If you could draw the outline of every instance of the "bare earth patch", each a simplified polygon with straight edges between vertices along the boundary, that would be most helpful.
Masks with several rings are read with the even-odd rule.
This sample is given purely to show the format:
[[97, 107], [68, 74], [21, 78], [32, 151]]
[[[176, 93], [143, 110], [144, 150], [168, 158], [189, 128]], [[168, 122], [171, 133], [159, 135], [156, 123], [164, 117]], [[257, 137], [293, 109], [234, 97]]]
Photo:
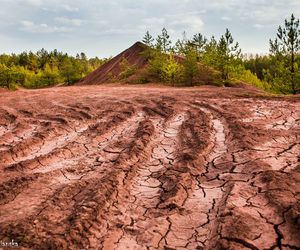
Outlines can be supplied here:
[[300, 98], [284, 98], [264, 96], [257, 91], [247, 89], [203, 87], [181, 89], [155, 86], [103, 86], [94, 86], [58, 88], [31, 91], [1, 92], [0, 111], [0, 241], [9, 243], [13, 240], [24, 249], [237, 249], [300, 249]]

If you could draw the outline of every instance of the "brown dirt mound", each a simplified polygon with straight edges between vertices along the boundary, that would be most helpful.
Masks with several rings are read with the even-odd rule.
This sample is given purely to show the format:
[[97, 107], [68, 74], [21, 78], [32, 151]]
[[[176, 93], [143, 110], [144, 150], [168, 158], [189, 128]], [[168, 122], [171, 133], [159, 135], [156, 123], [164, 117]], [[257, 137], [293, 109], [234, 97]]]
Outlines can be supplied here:
[[136, 42], [136, 43], [115, 57], [113, 58], [90, 74], [78, 82], [78, 85], [90, 85], [111, 82], [114, 77], [118, 77], [122, 71], [120, 64], [123, 59], [126, 59], [130, 65], [135, 65], [138, 69], [142, 69], [147, 65], [147, 61], [141, 54], [147, 46], [140, 42]]
[[[131, 83], [143, 83], [144, 81], [149, 82], [157, 82], [158, 80], [155, 76], [150, 76], [147, 72], [148, 60], [141, 54], [149, 47], [141, 42], [137, 42], [129, 48], [110, 60], [90, 74], [84, 78], [77, 82], [77, 85], [95, 85], [99, 84], [116, 82]], [[217, 74], [211, 68], [199, 63], [201, 73], [199, 73], [195, 81], [200, 84], [218, 85], [220, 81], [216, 76]], [[122, 69], [122, 61], [125, 59], [127, 62], [129, 67], [134, 67], [132, 74], [126, 76], [122, 76], [124, 69]], [[174, 55], [175, 60], [179, 63], [183, 63], [185, 59], [182, 56]]]

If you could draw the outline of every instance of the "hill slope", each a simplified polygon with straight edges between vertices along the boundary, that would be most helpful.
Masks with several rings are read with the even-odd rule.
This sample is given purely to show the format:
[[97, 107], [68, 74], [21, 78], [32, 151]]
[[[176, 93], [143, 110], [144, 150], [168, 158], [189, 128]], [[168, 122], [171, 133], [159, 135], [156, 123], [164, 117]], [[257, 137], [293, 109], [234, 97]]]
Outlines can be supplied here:
[[136, 42], [136, 43], [115, 57], [110, 60], [106, 63], [81, 80], [76, 84], [83, 85], [88, 85], [99, 84], [107, 82], [110, 82], [112, 78], [118, 76], [121, 72], [121, 66], [120, 64], [125, 58], [129, 65], [135, 65], [138, 69], [142, 69], [147, 65], [147, 61], [141, 54], [147, 46], [140, 42]]

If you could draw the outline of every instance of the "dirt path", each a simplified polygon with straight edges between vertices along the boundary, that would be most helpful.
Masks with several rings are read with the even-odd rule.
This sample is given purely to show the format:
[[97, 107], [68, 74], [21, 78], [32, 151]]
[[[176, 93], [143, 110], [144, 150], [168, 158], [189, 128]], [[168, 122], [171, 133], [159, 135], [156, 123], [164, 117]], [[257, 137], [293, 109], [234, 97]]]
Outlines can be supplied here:
[[1, 93], [0, 106], [0, 242], [16, 242], [24, 249], [216, 249], [300, 249], [299, 231], [300, 191], [300, 98], [279, 98], [263, 97], [258, 92], [242, 89], [204, 87], [189, 89], [131, 86], [95, 86], [91, 87], [75, 87]]

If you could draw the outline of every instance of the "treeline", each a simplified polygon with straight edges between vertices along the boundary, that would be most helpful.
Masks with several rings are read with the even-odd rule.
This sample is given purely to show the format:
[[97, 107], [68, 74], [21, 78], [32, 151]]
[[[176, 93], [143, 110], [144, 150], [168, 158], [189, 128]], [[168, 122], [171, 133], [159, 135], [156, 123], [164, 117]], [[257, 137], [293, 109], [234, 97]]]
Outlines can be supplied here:
[[14, 54], [8, 55], [4, 54], [0, 55], [0, 86], [12, 89], [21, 86], [27, 88], [36, 88], [56, 85], [60, 83], [71, 84], [85, 76], [97, 68], [104, 63], [107, 59], [92, 58], [88, 59], [84, 53], [77, 54], [76, 57], [71, 56], [65, 53], [54, 50], [49, 52], [45, 49], [41, 49], [35, 53], [33, 52], [25, 52], [18, 54]]
[[149, 47], [144, 54], [149, 60], [149, 67], [148, 69], [150, 76], [157, 78], [161, 81], [167, 82], [173, 84], [193, 86], [192, 85], [204, 84], [229, 85], [242, 81], [249, 82], [263, 89], [268, 89], [268, 85], [258, 79], [251, 71], [246, 69], [244, 65], [241, 50], [238, 43], [234, 41], [234, 38], [227, 28], [225, 32], [218, 40], [213, 36], [209, 39], [200, 33], [194, 35], [191, 39], [187, 39], [184, 34], [183, 39], [178, 39], [173, 46], [172, 41], [167, 31], [164, 27], [161, 33], [155, 38], [147, 31], [142, 41]]
[[[286, 20], [283, 27], [279, 26], [276, 39], [270, 41], [270, 54], [263, 56], [255, 56], [247, 57], [242, 55], [239, 45], [234, 39], [228, 28], [224, 34], [218, 40], [214, 36], [209, 39], [199, 33], [188, 39], [184, 35], [183, 39], [180, 39], [173, 45], [167, 30], [164, 27], [162, 31], [155, 39], [147, 30], [142, 42], [149, 46], [149, 49], [145, 52], [145, 56], [149, 59], [149, 74], [161, 80], [174, 84], [194, 85], [200, 83], [204, 76], [209, 74], [213, 74], [212, 82], [228, 85], [235, 84], [239, 82], [243, 82], [250, 83], [265, 90], [285, 94], [291, 93], [295, 94], [299, 92], [300, 74], [299, 68], [300, 62], [300, 36], [299, 21], [292, 14], [290, 20]], [[210, 69], [216, 70], [209, 72]]]
[[283, 27], [279, 26], [275, 40], [270, 40], [270, 54], [266, 56], [251, 56], [247, 58], [244, 63], [246, 68], [256, 74], [259, 79], [270, 84], [271, 88], [277, 92], [284, 93], [284, 94], [291, 93], [296, 94], [300, 92], [300, 27], [300, 21], [292, 14], [289, 20], [286, 19]]
[[[300, 92], [300, 37], [299, 20], [292, 14], [290, 19], [286, 19], [283, 26], [279, 26], [275, 39], [270, 41], [270, 55], [243, 56], [239, 46], [228, 29], [219, 39], [212, 37], [208, 39], [201, 33], [196, 34], [189, 38], [184, 34], [183, 38], [178, 40], [173, 44], [167, 30], [163, 28], [161, 33], [155, 38], [147, 31], [142, 41], [149, 47], [142, 53], [149, 61], [148, 71], [140, 77], [139, 82], [160, 81], [172, 84], [188, 85], [190, 86], [200, 84], [233, 85], [242, 82], [250, 83], [265, 90], [285, 94]], [[49, 52], [43, 49], [37, 52], [24, 52], [20, 54], [0, 55], [0, 87], [7, 87], [12, 89], [21, 86], [27, 88], [35, 88], [55, 85], [60, 83], [71, 84], [85, 76], [100, 66], [109, 59], [89, 58], [83, 53], [78, 54], [74, 57], [62, 52], [55, 50]], [[127, 78], [135, 74], [138, 68], [125, 61], [120, 66], [122, 71], [121, 78]]]

